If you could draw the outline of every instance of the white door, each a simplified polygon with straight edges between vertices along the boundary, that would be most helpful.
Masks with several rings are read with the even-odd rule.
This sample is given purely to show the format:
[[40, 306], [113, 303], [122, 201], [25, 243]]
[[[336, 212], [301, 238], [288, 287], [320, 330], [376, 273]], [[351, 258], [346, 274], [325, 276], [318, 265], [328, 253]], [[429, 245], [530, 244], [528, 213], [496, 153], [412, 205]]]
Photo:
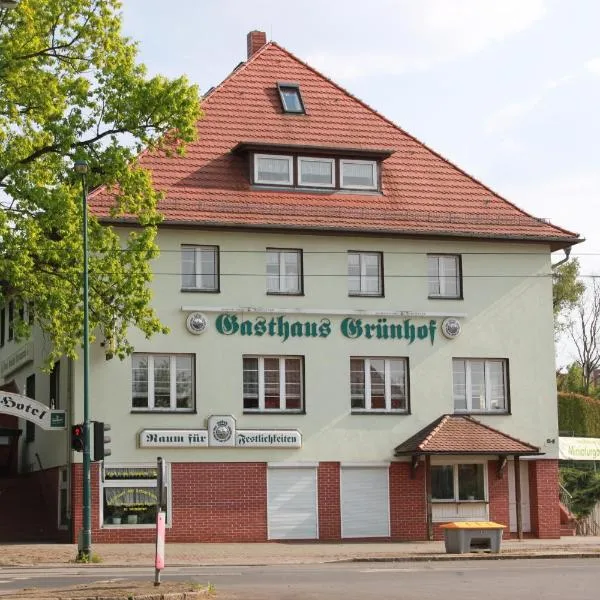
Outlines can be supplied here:
[[390, 533], [389, 514], [389, 467], [358, 467], [344, 466], [341, 470], [341, 533], [343, 538], [380, 537], [389, 537]]
[[[523, 532], [531, 532], [530, 504], [529, 489], [529, 464], [525, 461], [520, 461], [519, 468], [521, 484], [521, 504], [522, 526]], [[517, 532], [516, 506], [515, 477], [514, 461], [508, 461], [509, 502], [510, 532]]]
[[269, 467], [267, 473], [267, 487], [268, 539], [318, 539], [317, 502], [317, 467]]

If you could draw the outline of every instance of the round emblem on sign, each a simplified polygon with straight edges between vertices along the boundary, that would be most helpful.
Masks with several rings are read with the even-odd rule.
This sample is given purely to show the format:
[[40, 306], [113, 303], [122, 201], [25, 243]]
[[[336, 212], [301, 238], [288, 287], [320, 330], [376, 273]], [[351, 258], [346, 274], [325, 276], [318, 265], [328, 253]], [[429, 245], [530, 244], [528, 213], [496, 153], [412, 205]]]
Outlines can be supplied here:
[[186, 325], [189, 332], [193, 334], [198, 335], [204, 333], [208, 328], [208, 320], [202, 313], [198, 312], [193, 312], [188, 315], [186, 322]]
[[224, 420], [219, 420], [213, 428], [213, 437], [218, 441], [223, 443], [228, 441], [232, 435], [232, 429], [228, 422]]
[[446, 318], [442, 323], [442, 331], [445, 337], [452, 339], [458, 337], [461, 332], [461, 325], [459, 320], [455, 318]]

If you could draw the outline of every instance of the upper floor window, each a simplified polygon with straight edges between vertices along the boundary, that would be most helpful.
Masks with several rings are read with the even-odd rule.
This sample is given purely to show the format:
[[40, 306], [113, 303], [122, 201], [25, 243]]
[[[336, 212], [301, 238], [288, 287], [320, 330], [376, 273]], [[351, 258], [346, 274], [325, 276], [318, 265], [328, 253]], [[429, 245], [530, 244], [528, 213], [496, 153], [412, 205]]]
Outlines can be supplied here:
[[277, 85], [284, 113], [304, 114], [305, 110], [299, 86], [297, 83], [288, 83], [278, 82]]
[[428, 257], [428, 289], [429, 297], [434, 298], [462, 298], [461, 273], [461, 267], [460, 256], [456, 255], [436, 255], [430, 254]]
[[219, 265], [218, 246], [189, 246], [182, 246], [182, 289], [187, 290], [215, 292], [219, 290]]
[[132, 358], [132, 408], [162, 411], [168, 410], [177, 411], [190, 411], [194, 409], [194, 356], [189, 354], [179, 354], [175, 355], [163, 354], [151, 354], [133, 353]]
[[391, 411], [408, 412], [407, 360], [403, 358], [350, 358], [351, 407], [353, 411], [393, 412]]
[[376, 190], [378, 186], [377, 175], [377, 164], [375, 161], [353, 160], [343, 159], [340, 161], [341, 181], [341, 187], [346, 188]]
[[302, 294], [302, 254], [301, 250], [267, 249], [267, 292], [277, 294]]
[[244, 356], [243, 361], [243, 406], [245, 412], [261, 412], [278, 411], [301, 412], [303, 408], [303, 357], [251, 356]]
[[453, 384], [454, 408], [456, 412], [499, 412], [506, 413], [508, 409], [508, 390], [507, 361], [503, 359], [453, 359]]
[[328, 187], [335, 187], [335, 159], [321, 158], [298, 157], [298, 186]]
[[348, 289], [350, 295], [364, 296], [383, 296], [382, 268], [382, 254], [379, 252], [360, 252], [350, 251], [348, 254]]
[[293, 185], [293, 163], [292, 156], [256, 154], [254, 164], [254, 181], [259, 184], [280, 185]]

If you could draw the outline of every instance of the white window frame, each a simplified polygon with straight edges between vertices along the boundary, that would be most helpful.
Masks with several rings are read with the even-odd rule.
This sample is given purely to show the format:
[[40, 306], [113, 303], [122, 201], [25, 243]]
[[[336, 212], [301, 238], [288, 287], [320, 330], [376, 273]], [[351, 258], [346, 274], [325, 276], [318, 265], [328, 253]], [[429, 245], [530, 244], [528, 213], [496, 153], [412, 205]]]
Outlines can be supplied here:
[[[139, 463], [131, 464], [123, 463], [109, 464], [103, 463], [99, 486], [99, 497], [100, 501], [99, 512], [99, 527], [103, 529], [131, 529], [135, 528], [148, 529], [156, 528], [156, 523], [144, 524], [129, 524], [125, 523], [117, 524], [104, 524], [104, 487], [112, 487], [149, 488], [157, 492], [157, 479], [122, 479], [106, 480], [105, 475], [105, 470], [122, 468], [131, 469], [157, 469], [156, 463]], [[167, 508], [167, 515], [166, 526], [171, 528], [172, 522], [172, 500], [171, 477], [171, 464], [167, 461], [166, 466]]]
[[[335, 159], [299, 156], [297, 159], [298, 186], [321, 188], [335, 188], [336, 184], [336, 176]], [[327, 184], [321, 183], [303, 182], [302, 177], [302, 162], [318, 162], [329, 163], [331, 167], [332, 178], [331, 183]]]
[[[289, 186], [293, 185], [294, 176], [293, 165], [293, 156], [270, 154], [254, 154], [254, 182], [258, 184], [274, 186]], [[289, 177], [287, 182], [280, 181], [267, 181], [259, 179], [259, 161], [261, 158], [270, 159], [287, 160], [289, 164]]]
[[[350, 296], [360, 296], [383, 297], [383, 253], [376, 251], [348, 251], [347, 256], [356, 255], [359, 257], [359, 265], [360, 269], [359, 282], [359, 290], [357, 291], [350, 290], [349, 284], [350, 282], [350, 276], [348, 273], [348, 292]], [[378, 290], [375, 292], [363, 291], [366, 286], [366, 281], [367, 275], [365, 262], [362, 258], [367, 255], [372, 255], [377, 257], [378, 261]]]
[[[202, 245], [184, 244], [181, 248], [182, 274], [182, 290], [189, 291], [198, 291], [215, 292], [219, 291], [219, 247], [214, 245]], [[202, 276], [207, 274], [201, 272], [202, 256], [204, 252], [212, 252], [214, 271], [214, 280], [215, 282], [213, 287], [204, 287], [202, 284]], [[188, 286], [184, 285], [184, 276], [186, 275], [183, 271], [184, 251], [194, 251], [194, 266], [195, 286]]]
[[[243, 413], [268, 413], [273, 412], [298, 414], [304, 412], [304, 356], [276, 355], [243, 355], [243, 359], [258, 359], [258, 408], [247, 408], [243, 406]], [[264, 359], [279, 359], [279, 390], [280, 408], [265, 408], [265, 384]], [[300, 409], [291, 409], [285, 408], [287, 403], [286, 392], [285, 363], [286, 359], [298, 360], [300, 364]], [[245, 394], [242, 388], [242, 404], [244, 404]]]
[[[349, 159], [340, 159], [340, 189], [353, 189], [378, 190], [378, 168], [377, 161]], [[358, 185], [360, 184], [348, 185], [344, 185], [344, 164], [358, 164], [369, 165], [372, 167], [373, 179], [373, 185]]]
[[[428, 263], [427, 267], [428, 271], [428, 297], [433, 298], [443, 298], [458, 299], [462, 298], [462, 273], [460, 256], [453, 254], [427, 254]], [[437, 279], [440, 291], [439, 293], [432, 293], [429, 287], [430, 278], [429, 273], [430, 260], [437, 259]], [[446, 274], [446, 266], [445, 261], [448, 259], [453, 259], [455, 263], [455, 275], [453, 276]], [[456, 283], [456, 294], [448, 292], [446, 282], [452, 278]]]
[[[454, 497], [451, 499], [437, 499], [432, 497], [432, 503], [487, 503], [489, 499], [488, 472], [488, 465], [487, 460], [483, 459], [459, 458], [452, 459], [432, 457], [431, 463], [430, 467], [436, 467], [453, 466], [453, 489]], [[483, 465], [483, 487], [484, 495], [483, 499], [465, 500], [459, 499], [459, 483], [458, 474], [460, 465]]]
[[[133, 406], [133, 361], [132, 364], [132, 387], [131, 410], [135, 412], [182, 412], [187, 413], [194, 412], [196, 403], [195, 384], [195, 354], [187, 353], [176, 354], [155, 352], [155, 353], [136, 352], [132, 354], [132, 360], [135, 355], [148, 357], [148, 407], [139, 407]], [[169, 369], [170, 379], [170, 407], [155, 407], [154, 357], [169, 357], [170, 361]], [[183, 356], [191, 358], [191, 384], [192, 406], [189, 408], [177, 408], [177, 377], [176, 360], [178, 356]]]
[[[408, 377], [408, 359], [405, 357], [364, 357], [352, 356], [349, 360], [363, 360], [364, 374], [365, 408], [356, 408], [352, 407], [352, 392], [351, 395], [351, 413], [389, 413], [408, 414], [410, 405], [409, 400]], [[384, 360], [385, 409], [372, 408], [371, 379], [371, 373], [370, 368], [372, 360]], [[391, 361], [399, 361], [404, 363], [404, 379], [405, 399], [406, 409], [391, 408]]]
[[[453, 387], [453, 395], [454, 412], [462, 414], [472, 413], [481, 414], [509, 414], [509, 391], [508, 368], [508, 360], [497, 358], [470, 358], [456, 357], [452, 359]], [[489, 374], [489, 363], [502, 363], [502, 367], [504, 386], [504, 406], [501, 408], [494, 408], [489, 405], [492, 397], [491, 388], [491, 378]], [[480, 409], [473, 409], [473, 391], [471, 379], [471, 372], [472, 363], [476, 361], [484, 363], [484, 408]], [[456, 401], [454, 393], [454, 365], [455, 361], [465, 361], [465, 384], [466, 408], [462, 409], [456, 408]]]
[[[278, 289], [269, 289], [269, 278], [272, 276], [267, 272], [267, 294], [292, 295], [301, 295], [303, 291], [302, 250], [294, 249], [266, 248], [266, 254], [276, 254], [278, 258], [278, 262], [279, 272], [277, 277]], [[284, 285], [290, 275], [286, 274], [286, 264], [282, 257], [285, 254], [291, 254], [296, 256], [297, 262], [296, 290], [282, 289], [282, 284]], [[267, 259], [267, 267], [268, 265], [268, 257]]]

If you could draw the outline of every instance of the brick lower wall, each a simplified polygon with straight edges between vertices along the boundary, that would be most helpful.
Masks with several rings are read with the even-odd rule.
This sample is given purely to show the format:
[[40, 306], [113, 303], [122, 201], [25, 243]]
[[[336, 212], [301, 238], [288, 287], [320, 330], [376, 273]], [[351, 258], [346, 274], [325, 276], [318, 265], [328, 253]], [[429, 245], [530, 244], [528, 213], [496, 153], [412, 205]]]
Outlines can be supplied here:
[[[171, 463], [172, 526], [167, 529], [167, 542], [261, 542], [267, 540], [267, 463]], [[400, 541], [427, 540], [425, 482], [425, 468], [421, 463], [413, 475], [410, 462], [393, 462], [389, 468], [390, 516], [390, 539]], [[560, 528], [558, 505], [558, 461], [545, 460], [529, 462], [532, 530], [537, 537], [560, 537]], [[322, 462], [317, 469], [319, 541], [341, 541], [340, 468], [339, 462]], [[99, 477], [99, 465], [92, 463], [91, 469], [92, 503], [92, 539], [96, 542], [154, 542], [154, 529], [129, 527], [101, 528], [99, 521], [100, 492]], [[488, 461], [489, 506], [490, 520], [506, 524], [505, 537], [509, 535], [508, 469], [504, 468], [502, 478], [497, 477], [497, 461]], [[82, 515], [82, 464], [75, 464], [73, 468], [72, 490], [73, 524], [72, 541], [76, 543]], [[438, 522], [434, 526], [434, 539], [443, 539], [443, 531]]]
[[321, 462], [318, 468], [318, 507], [319, 539], [322, 541], [335, 541], [341, 539], [341, 521], [340, 517], [341, 513], [340, 496], [340, 463], [336, 462]]
[[[505, 465], [498, 478], [499, 461], [488, 461], [488, 484], [489, 516], [491, 521], [501, 524], [506, 526], [503, 532], [503, 539], [510, 538], [510, 522], [509, 499], [509, 483], [508, 466]], [[524, 468], [523, 464], [520, 468]]]
[[532, 532], [538, 539], [555, 539], [560, 538], [560, 528], [558, 460], [538, 460], [529, 462], [529, 476]]
[[[166, 529], [166, 540], [173, 542], [257, 542], [267, 540], [267, 492], [265, 463], [171, 463], [172, 525]], [[91, 463], [92, 511], [92, 539], [96, 542], [154, 542], [155, 533], [153, 528], [129, 527], [102, 528], [99, 521], [100, 491], [99, 481], [100, 465]], [[72, 505], [73, 509], [73, 543], [77, 541], [78, 532], [81, 528], [83, 496], [82, 489], [82, 464], [74, 464], [73, 470]]]
[[390, 501], [390, 530], [392, 539], [403, 541], [427, 540], [426, 509], [425, 480], [425, 467], [422, 462], [416, 470], [413, 478], [411, 463], [407, 462], [394, 462], [390, 464], [389, 479]]
[[67, 542], [69, 538], [68, 529], [58, 529], [58, 491], [59, 481], [58, 468], [52, 468], [8, 478], [0, 478], [0, 542], [29, 542], [42, 540], [48, 542]]

